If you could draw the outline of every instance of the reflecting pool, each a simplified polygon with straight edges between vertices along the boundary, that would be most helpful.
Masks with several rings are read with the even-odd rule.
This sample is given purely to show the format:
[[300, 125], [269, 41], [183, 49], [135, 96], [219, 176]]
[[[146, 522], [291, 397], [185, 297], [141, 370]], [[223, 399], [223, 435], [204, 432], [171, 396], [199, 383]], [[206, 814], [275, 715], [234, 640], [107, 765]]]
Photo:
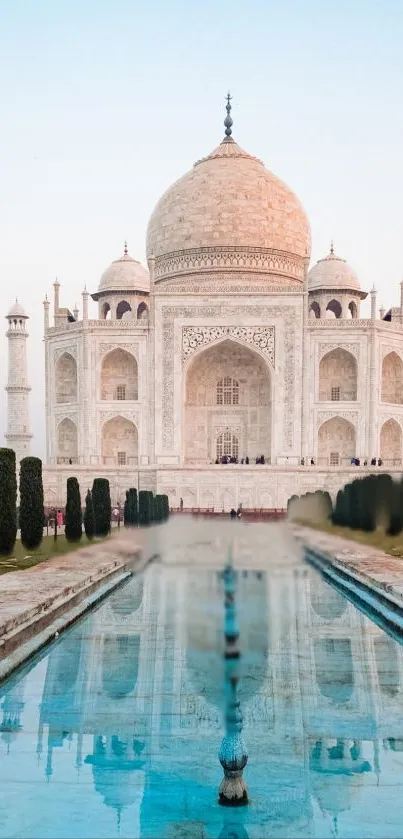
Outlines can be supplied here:
[[[115, 592], [0, 687], [0, 837], [38, 838], [125, 837], [148, 839], [259, 839], [263, 837], [403, 837], [403, 648], [305, 564], [284, 525], [172, 521], [149, 533], [162, 558]], [[217, 757], [224, 729], [223, 596], [222, 571], [231, 545], [237, 577], [237, 604], [242, 656], [239, 694], [249, 758], [244, 774], [251, 802], [246, 807], [226, 808], [216, 803], [223, 772]]]

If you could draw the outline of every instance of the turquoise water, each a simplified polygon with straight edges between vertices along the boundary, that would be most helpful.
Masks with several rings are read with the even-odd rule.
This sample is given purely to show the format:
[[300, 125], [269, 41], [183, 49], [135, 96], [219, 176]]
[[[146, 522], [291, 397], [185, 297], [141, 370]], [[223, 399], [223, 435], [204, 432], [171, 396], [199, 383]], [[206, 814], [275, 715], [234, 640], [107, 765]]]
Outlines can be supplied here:
[[[221, 837], [403, 837], [403, 649], [303, 562], [285, 529], [278, 525], [215, 525], [199, 523], [186, 529], [171, 522], [149, 538], [158, 539], [161, 559], [114, 593], [0, 688], [0, 838], [140, 837], [144, 839], [217, 839]], [[235, 810], [218, 806], [217, 799], [222, 772], [217, 756], [223, 734], [223, 586], [221, 574], [230, 541], [238, 574], [237, 600], [243, 658], [239, 692], [249, 759], [244, 773], [251, 804]]]

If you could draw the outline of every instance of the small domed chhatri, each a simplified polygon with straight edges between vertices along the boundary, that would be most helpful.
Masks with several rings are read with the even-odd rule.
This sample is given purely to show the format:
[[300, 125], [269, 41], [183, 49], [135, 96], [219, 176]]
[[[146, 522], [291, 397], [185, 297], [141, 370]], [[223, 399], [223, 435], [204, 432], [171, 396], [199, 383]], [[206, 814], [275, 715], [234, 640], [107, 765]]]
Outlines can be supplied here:
[[160, 199], [149, 221], [147, 236], [147, 257], [155, 256], [155, 276], [158, 280], [194, 271], [199, 267], [201, 273], [208, 271], [237, 271], [285, 276], [295, 281], [303, 282], [305, 261], [310, 252], [311, 243], [309, 222], [303, 208], [295, 194], [278, 178], [264, 167], [262, 162], [242, 149], [232, 138], [232, 122], [228, 103], [225, 136], [220, 145], [207, 156], [197, 162], [193, 168], [171, 186]]
[[29, 316], [26, 313], [22, 305], [19, 303], [17, 297], [14, 303], [11, 307], [8, 313], [7, 318], [14, 318], [12, 317], [20, 318], [24, 318], [28, 319]]
[[334, 247], [332, 241], [329, 254], [326, 257], [319, 260], [310, 270], [308, 274], [308, 284], [309, 290], [313, 290], [327, 288], [337, 290], [360, 290], [360, 283], [356, 273], [346, 260], [338, 256], [334, 252]]
[[98, 288], [98, 293], [116, 291], [120, 292], [127, 291], [139, 291], [148, 292], [150, 287], [149, 275], [147, 269], [142, 266], [140, 262], [131, 257], [128, 252], [127, 243], [125, 243], [124, 252], [121, 257], [113, 261], [104, 272], [101, 277]]

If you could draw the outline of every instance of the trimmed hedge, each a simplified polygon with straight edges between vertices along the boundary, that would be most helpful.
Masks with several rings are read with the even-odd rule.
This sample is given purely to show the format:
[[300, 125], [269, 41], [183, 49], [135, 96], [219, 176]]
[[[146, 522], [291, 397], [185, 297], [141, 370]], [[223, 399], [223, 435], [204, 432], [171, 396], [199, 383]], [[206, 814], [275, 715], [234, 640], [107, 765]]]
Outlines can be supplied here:
[[93, 483], [92, 494], [92, 499], [94, 515], [94, 532], [95, 536], [103, 537], [109, 534], [111, 529], [111, 517], [112, 513], [109, 482], [106, 478], [96, 478]]
[[137, 488], [130, 488], [126, 493], [126, 498], [124, 508], [124, 525], [128, 527], [138, 526], [138, 503]]
[[20, 464], [20, 496], [19, 521], [21, 532], [21, 540], [24, 547], [31, 550], [37, 548], [41, 543], [43, 537], [44, 515], [44, 499], [42, 477], [42, 462], [39, 458], [33, 457], [25, 457]]
[[95, 532], [95, 522], [93, 505], [91, 491], [88, 489], [86, 496], [85, 504], [84, 519], [84, 527], [86, 536], [88, 540], [92, 540], [94, 536]]
[[15, 544], [17, 533], [17, 490], [16, 467], [16, 458], [15, 453], [12, 449], [6, 448], [0, 448], [0, 555], [9, 555], [12, 551]]
[[82, 536], [82, 517], [81, 498], [79, 484], [76, 477], [69, 477], [67, 480], [67, 501], [65, 509], [65, 535], [68, 542], [77, 542], [81, 540]]
[[[148, 525], [152, 521], [150, 492], [145, 490], [140, 490], [138, 496], [139, 523], [142, 527]], [[152, 492], [151, 495], [152, 498]]]
[[376, 475], [370, 475], [353, 481], [338, 492], [333, 517], [334, 524], [368, 532], [373, 531], [378, 527], [382, 527], [388, 535], [396, 535], [403, 530], [403, 480], [395, 482], [387, 472]]

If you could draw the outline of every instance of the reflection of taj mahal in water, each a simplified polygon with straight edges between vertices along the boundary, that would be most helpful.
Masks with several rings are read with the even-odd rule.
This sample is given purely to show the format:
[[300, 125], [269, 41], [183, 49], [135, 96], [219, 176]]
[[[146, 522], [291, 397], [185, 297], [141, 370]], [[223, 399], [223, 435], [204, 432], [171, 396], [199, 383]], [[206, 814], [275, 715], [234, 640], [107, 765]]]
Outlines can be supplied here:
[[[61, 306], [59, 282], [55, 282], [51, 320], [49, 300], [44, 300], [47, 452], [44, 476], [46, 503], [63, 504], [67, 475], [75, 474], [85, 489], [101, 473], [110, 480], [113, 503], [124, 500], [124, 490], [136, 485], [166, 493], [175, 508], [182, 497], [185, 507], [285, 507], [289, 496], [325, 487], [333, 493], [350, 479], [350, 458], [381, 458], [387, 468], [401, 471], [403, 422], [403, 283], [400, 307], [377, 311], [375, 291], [371, 291], [371, 317], [362, 318], [359, 306], [367, 296], [353, 268], [333, 250], [310, 268], [311, 238], [309, 221], [296, 195], [258, 160], [239, 146], [232, 137], [232, 119], [228, 113], [224, 140], [164, 193], [150, 218], [147, 236], [148, 271], [127, 250], [106, 269], [91, 297], [97, 305], [97, 315], [90, 314], [88, 291], [83, 291], [81, 312]], [[8, 440], [20, 457], [29, 447], [28, 394], [24, 364], [26, 315], [18, 304], [8, 313], [10, 355]], [[249, 465], [217, 470], [213, 464], [224, 456], [249, 457]], [[264, 454], [266, 467], [256, 468], [256, 457]], [[314, 458], [313, 468], [300, 467]]]
[[[57, 777], [59, 756], [70, 741], [69, 761], [80, 771], [91, 766], [93, 786], [107, 808], [115, 808], [119, 820], [128, 807], [142, 837], [178, 835], [173, 831], [167, 800], [178, 801], [180, 796], [200, 802], [200, 814], [213, 805], [219, 770], [216, 756], [220, 740], [222, 657], [217, 647], [221, 626], [222, 585], [214, 568], [202, 571], [164, 567], [149, 569], [144, 579], [135, 579], [73, 630], [49, 653], [40, 709], [37, 755], [50, 784]], [[313, 805], [333, 824], [359, 800], [362, 786], [376, 783], [388, 755], [402, 750], [403, 650], [315, 574], [291, 562], [277, 574], [250, 570], [239, 573], [240, 624], [246, 675], [239, 691], [250, 758], [246, 774], [252, 797], [263, 800], [271, 826], [266, 835], [288, 836], [291, 829], [313, 836]], [[21, 688], [2, 697], [3, 732], [24, 728], [24, 699]], [[196, 818], [193, 839], [206, 834], [197, 832]]]

